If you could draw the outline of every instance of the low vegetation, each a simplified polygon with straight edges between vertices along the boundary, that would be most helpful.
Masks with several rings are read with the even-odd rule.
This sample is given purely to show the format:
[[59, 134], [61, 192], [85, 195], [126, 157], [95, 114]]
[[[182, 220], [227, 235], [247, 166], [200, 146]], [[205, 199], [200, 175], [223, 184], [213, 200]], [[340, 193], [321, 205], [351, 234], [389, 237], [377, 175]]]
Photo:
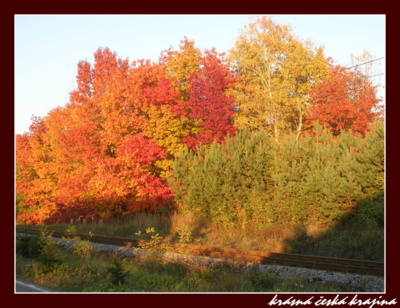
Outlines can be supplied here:
[[[168, 243], [180, 243], [302, 254], [382, 261], [384, 260], [384, 231], [380, 214], [373, 220], [369, 214], [368, 225], [364, 217], [365, 209], [383, 209], [383, 198], [364, 205], [363, 210], [350, 215], [339, 224], [331, 228], [323, 228], [313, 225], [298, 225], [294, 227], [276, 225], [262, 230], [248, 228], [244, 230], [216, 224], [191, 214], [174, 214], [169, 217], [164, 217], [152, 214], [138, 214], [111, 220], [102, 224], [50, 225], [42, 229], [41, 237], [27, 236], [18, 236], [16, 243], [17, 260], [16, 271], [20, 278], [65, 292], [351, 292], [364, 290], [348, 290], [342, 286], [328, 286], [300, 279], [286, 279], [273, 274], [249, 269], [240, 272], [235, 268], [208, 268], [183, 261], [165, 262], [161, 257], [163, 251], [168, 250]], [[149, 258], [124, 259], [116, 253], [105, 255], [98, 254], [88, 240], [79, 241], [77, 234], [93, 234], [128, 237], [149, 240], [141, 248], [162, 252]], [[52, 230], [63, 231], [66, 235], [65, 240], [70, 242], [67, 248], [59, 246], [48, 239]]]
[[[151, 241], [142, 248], [149, 249], [155, 246], [163, 245], [163, 250], [167, 250], [168, 243], [177, 243], [240, 249], [267, 251], [357, 259], [384, 262], [384, 230], [380, 215], [375, 219], [370, 218], [368, 224], [360, 213], [355, 212], [340, 223], [330, 228], [313, 225], [297, 225], [293, 226], [273, 225], [262, 230], [248, 228], [243, 230], [230, 226], [221, 226], [205, 219], [191, 214], [174, 214], [169, 217], [161, 217], [151, 214], [138, 214], [111, 220], [102, 224], [77, 224], [72, 226], [65, 224], [50, 225], [46, 227], [48, 230], [78, 233], [126, 237], [147, 240]], [[380, 199], [373, 202], [367, 203], [362, 207], [374, 209], [380, 208], [383, 213], [384, 200]], [[91, 252], [81, 247], [70, 248], [81, 252], [82, 256]]]
[[[58, 257], [49, 259], [45, 263], [42, 254], [48, 254], [43, 249], [38, 256], [18, 254], [16, 258], [17, 264], [16, 271], [19, 278], [51, 288], [60, 292], [343, 292], [356, 290], [347, 290], [345, 286], [335, 285], [324, 285], [318, 282], [311, 282], [303, 278], [291, 279], [283, 278], [271, 273], [258, 271], [255, 267], [240, 271], [240, 266], [230, 267], [223, 265], [219, 267], [210, 267], [200, 266], [190, 262], [181, 261], [165, 262], [158, 253], [152, 257], [129, 259], [122, 258], [117, 252], [107, 255], [95, 254], [90, 258], [83, 259], [77, 250], [66, 249], [50, 241], [46, 240]], [[17, 246], [19, 252], [24, 246], [38, 242], [34, 240], [27, 241], [26, 238], [35, 238], [28, 236], [18, 237]]]

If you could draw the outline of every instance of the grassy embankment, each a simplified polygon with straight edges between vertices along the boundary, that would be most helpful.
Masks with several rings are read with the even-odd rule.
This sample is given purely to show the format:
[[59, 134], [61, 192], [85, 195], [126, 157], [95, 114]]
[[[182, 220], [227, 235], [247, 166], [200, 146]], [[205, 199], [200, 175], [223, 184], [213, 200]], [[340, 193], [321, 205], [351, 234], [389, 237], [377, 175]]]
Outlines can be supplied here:
[[[50, 287], [72, 292], [345, 292], [364, 291], [362, 290], [346, 290], [339, 286], [325, 286], [315, 282], [309, 282], [299, 279], [286, 279], [268, 273], [251, 270], [241, 274], [228, 268], [205, 268], [197, 265], [180, 262], [164, 263], [158, 257], [147, 259], [139, 258], [125, 262], [112, 274], [110, 268], [116, 267], [112, 256], [99, 256], [83, 244], [72, 252], [58, 247], [62, 262], [50, 270], [39, 256], [26, 258], [17, 253], [17, 276]], [[367, 228], [350, 217], [332, 228], [324, 228], [313, 226], [271, 226], [261, 231], [217, 227], [206, 220], [197, 218], [192, 215], [177, 214], [163, 218], [153, 215], [140, 214], [99, 224], [75, 224], [76, 233], [116, 236], [149, 239], [157, 233], [156, 240], [168, 243], [187, 243], [212, 246], [314, 255], [380, 261], [384, 261], [384, 230], [381, 225]], [[123, 284], [112, 284], [113, 276], [118, 275], [118, 271], [121, 276], [124, 272], [128, 273]], [[71, 225], [49, 225], [46, 230], [67, 231]], [[154, 228], [155, 232], [146, 234], [146, 228]], [[139, 237], [137, 231], [143, 231]]]
[[242, 271], [238, 271], [241, 265], [234, 267], [223, 265], [211, 267], [203, 266], [187, 260], [165, 262], [162, 258], [162, 252], [145, 257], [138, 257], [128, 260], [111, 253], [107, 255], [95, 253], [86, 240], [67, 249], [56, 244], [48, 239], [43, 240], [33, 236], [18, 237], [17, 244], [16, 273], [19, 278], [62, 292], [334, 292], [367, 291], [365, 290], [355, 290], [348, 287], [337, 285], [325, 285], [318, 281], [310, 281], [300, 278], [283, 278], [268, 272], [260, 272], [254, 267], [247, 267]]
[[[189, 214], [177, 214], [161, 218], [155, 215], [139, 214], [115, 220], [102, 224], [81, 224], [75, 225], [77, 233], [86, 234], [90, 232], [97, 235], [105, 235], [138, 238], [135, 234], [139, 230], [143, 231], [147, 228], [153, 228], [162, 237], [165, 242], [175, 243], [179, 242], [209, 246], [226, 247], [240, 249], [257, 250], [345, 258], [378, 261], [382, 262], [384, 258], [384, 229], [380, 226], [371, 225], [366, 227], [364, 223], [359, 223], [354, 219], [350, 218], [331, 228], [312, 226], [295, 226], [281, 225], [266, 227], [263, 231], [243, 230], [236, 228], [225, 228], [216, 226], [204, 219], [197, 218]], [[71, 225], [51, 225], [46, 228], [50, 230], [65, 231]], [[142, 239], [150, 239], [150, 234], [143, 233]]]

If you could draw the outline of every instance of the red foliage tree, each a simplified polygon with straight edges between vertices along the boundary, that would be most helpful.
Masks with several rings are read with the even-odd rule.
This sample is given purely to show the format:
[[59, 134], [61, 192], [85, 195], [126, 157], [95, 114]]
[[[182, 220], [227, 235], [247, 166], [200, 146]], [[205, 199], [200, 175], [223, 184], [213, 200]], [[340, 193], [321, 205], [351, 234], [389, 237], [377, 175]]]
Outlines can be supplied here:
[[314, 91], [310, 94], [310, 106], [307, 121], [309, 127], [312, 123], [318, 120], [322, 125], [330, 128], [335, 135], [339, 134], [341, 130], [349, 131], [350, 130], [363, 134], [370, 129], [370, 125], [381, 115], [382, 110], [379, 105], [380, 99], [377, 98], [377, 88], [371, 84], [367, 77], [356, 71], [337, 66], [330, 64], [330, 73], [324, 81], [318, 85]]
[[70, 93], [70, 102], [64, 107], [55, 108], [43, 119], [35, 119], [28, 134], [17, 137], [17, 159], [18, 171], [17, 188], [20, 198], [21, 218], [30, 223], [42, 224], [51, 221], [64, 221], [81, 216], [98, 215], [103, 218], [140, 211], [154, 211], [161, 207], [168, 207], [173, 196], [167, 181], [173, 159], [187, 142], [193, 148], [200, 143], [222, 142], [225, 136], [236, 132], [232, 122], [233, 100], [226, 92], [234, 86], [234, 78], [225, 64], [224, 58], [213, 50], [205, 53], [198, 71], [187, 74], [181, 70], [185, 67], [179, 64], [177, 72], [186, 76], [190, 100], [183, 100], [175, 76], [167, 76], [165, 63], [153, 63], [143, 60], [131, 62], [120, 59], [107, 48], [99, 48], [94, 56], [96, 62], [92, 65], [85, 61], [78, 62], [77, 88]]
[[189, 116], [192, 119], [198, 120], [199, 132], [194, 136], [188, 136], [185, 140], [190, 148], [194, 148], [198, 144], [209, 144], [214, 141], [222, 142], [228, 134], [233, 135], [236, 130], [232, 117], [234, 113], [233, 97], [228, 94], [228, 90], [234, 87], [235, 80], [232, 73], [225, 64], [224, 54], [219, 54], [213, 49], [210, 51], [206, 51], [202, 59], [199, 71], [193, 74], [189, 80], [189, 90], [190, 98], [188, 101], [190, 111]]
[[62, 120], [68, 128], [63, 128], [58, 137], [62, 144], [62, 150], [69, 159], [65, 166], [71, 171], [75, 163], [75, 169], [64, 177], [58, 191], [58, 202], [80, 209], [85, 208], [104, 217], [128, 213], [140, 210], [154, 210], [159, 206], [165, 205], [171, 198], [169, 187], [161, 176], [162, 170], [157, 164], [167, 156], [162, 147], [157, 145], [157, 135], [154, 131], [154, 126], [150, 120], [160, 105], [171, 104], [177, 94], [170, 91], [169, 82], [156, 66], [147, 61], [136, 61], [130, 66], [107, 49], [99, 49], [95, 54], [95, 64], [91, 70], [87, 64], [81, 62], [78, 67], [78, 89], [71, 93], [71, 104], [67, 107], [69, 115]]
[[57, 220], [67, 221], [71, 218], [80, 216], [99, 215], [103, 218], [143, 210], [155, 211], [159, 206], [166, 206], [172, 196], [164, 174], [168, 165], [162, 163], [168, 156], [166, 151], [173, 152], [166, 134], [170, 133], [167, 122], [171, 125], [182, 116], [183, 110], [175, 99], [178, 95], [160, 67], [147, 61], [137, 61], [130, 66], [107, 49], [98, 49], [95, 54], [95, 62], [93, 66], [84, 61], [78, 62], [77, 89], [70, 93], [70, 101], [66, 106], [54, 109], [43, 119], [38, 119], [32, 124], [30, 134], [18, 137], [18, 159], [19, 169], [18, 188], [19, 196], [23, 196], [24, 216], [18, 217], [30, 223], [39, 224]]

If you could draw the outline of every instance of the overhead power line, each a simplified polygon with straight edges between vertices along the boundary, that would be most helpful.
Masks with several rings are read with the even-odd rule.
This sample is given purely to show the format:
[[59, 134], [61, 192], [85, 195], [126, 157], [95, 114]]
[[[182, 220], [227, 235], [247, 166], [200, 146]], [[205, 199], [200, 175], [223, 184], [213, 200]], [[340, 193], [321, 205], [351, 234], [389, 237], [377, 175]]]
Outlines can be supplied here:
[[370, 78], [382, 75], [386, 74], [384, 73], [378, 73], [380, 74], [376, 74], [371, 76], [366, 76]]
[[[383, 57], [379, 58], [371, 60], [358, 64], [349, 67], [345, 67], [339, 70], [338, 72], [341, 72], [345, 70], [357, 67], [363, 65], [373, 62], [381, 60], [385, 58], [386, 57]], [[327, 72], [326, 74], [321, 75], [317, 75], [317, 76], [322, 78], [329, 75], [331, 73]], [[384, 73], [380, 73], [372, 76], [365, 76], [370, 78], [375, 77], [381, 75], [385, 74]], [[277, 89], [271, 90], [269, 91], [272, 92], [273, 92], [284, 89], [287, 87], [282, 87]]]
[[363, 63], [358, 64], [350, 67], [344, 68], [347, 69], [348, 69], [356, 67], [367, 64], [368, 63], [374, 62], [380, 60], [384, 59], [386, 57], [382, 57], [380, 58], [375, 59], [368, 61], [367, 61]]

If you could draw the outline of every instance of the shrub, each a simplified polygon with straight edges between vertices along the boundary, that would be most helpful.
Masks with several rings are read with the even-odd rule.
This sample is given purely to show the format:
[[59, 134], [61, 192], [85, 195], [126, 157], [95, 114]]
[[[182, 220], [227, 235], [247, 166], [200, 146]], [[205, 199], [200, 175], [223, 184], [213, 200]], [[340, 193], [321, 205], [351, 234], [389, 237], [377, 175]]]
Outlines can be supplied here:
[[111, 266], [107, 267], [107, 269], [111, 276], [110, 275], [111, 283], [115, 286], [119, 286], [124, 284], [129, 273], [129, 271], [125, 271], [124, 266], [124, 262], [125, 264], [126, 260], [116, 253], [115, 253], [113, 257], [112, 264]]
[[26, 258], [35, 258], [39, 256], [41, 252], [41, 247], [39, 244], [39, 240], [37, 237], [26, 235], [22, 236], [18, 236], [16, 242], [16, 252]]
[[[213, 222], [223, 227], [249, 228], [261, 230], [270, 224], [313, 224], [323, 226], [333, 226], [339, 222], [347, 215], [356, 209], [357, 205], [380, 196], [384, 188], [384, 132], [381, 124], [375, 123], [371, 130], [363, 137], [352, 132], [344, 132], [336, 136], [322, 126], [315, 124], [312, 133], [299, 137], [293, 134], [284, 137], [276, 143], [263, 129], [252, 133], [246, 130], [238, 131], [235, 137], [228, 137], [224, 144], [213, 143], [208, 150], [200, 148], [195, 152], [185, 148], [175, 161], [173, 167], [173, 174], [169, 181], [175, 196], [175, 200], [184, 212], [209, 218]], [[368, 224], [383, 224], [382, 212], [378, 205], [368, 204], [359, 211], [360, 218]]]
[[384, 202], [383, 197], [375, 200], [367, 202], [362, 203], [357, 209], [354, 215], [355, 215], [356, 222], [368, 228], [384, 228]]
[[63, 259], [60, 254], [58, 244], [51, 239], [52, 235], [42, 228], [39, 240], [39, 244], [41, 248], [41, 252], [39, 258], [39, 260], [43, 263], [45, 271], [50, 271], [54, 269], [63, 263]]
[[[175, 201], [182, 206], [182, 210], [200, 216], [209, 217], [213, 221], [222, 226], [233, 226], [239, 224], [244, 226], [256, 218], [264, 219], [261, 223], [266, 223], [272, 220], [273, 213], [269, 210], [267, 201], [270, 193], [271, 181], [272, 149], [271, 141], [265, 131], [251, 134], [247, 129], [238, 132], [236, 136], [227, 138], [225, 144], [213, 143], [208, 150], [200, 148], [196, 152], [186, 149], [181, 152], [173, 167], [173, 175], [169, 180], [175, 194]], [[250, 197], [262, 207], [256, 209], [249, 202]]]
[[[93, 251], [93, 247], [89, 240], [83, 240], [78, 236], [76, 236], [76, 230], [75, 226], [70, 226], [65, 232], [66, 237], [63, 237], [63, 240], [70, 242], [72, 242], [72, 244], [69, 248], [74, 253], [79, 256], [84, 260], [88, 258], [92, 255]], [[89, 232], [89, 233], [89, 238], [93, 237], [91, 232]]]
[[182, 226], [179, 227], [176, 232], [177, 232], [179, 239], [179, 243], [184, 244], [189, 244], [193, 242], [193, 238], [192, 233], [187, 226], [182, 225]]
[[[156, 233], [154, 228], [153, 227], [149, 227], [148, 229], [147, 227], [145, 233], [150, 235], [150, 240], [144, 241], [145, 242], [140, 242], [139, 245], [140, 248], [152, 251], [167, 251], [168, 249], [168, 244], [164, 243], [163, 242], [163, 237], [158, 234], [160, 233]], [[135, 233], [135, 235], [140, 237], [143, 239], [144, 235], [140, 230], [139, 231]]]

